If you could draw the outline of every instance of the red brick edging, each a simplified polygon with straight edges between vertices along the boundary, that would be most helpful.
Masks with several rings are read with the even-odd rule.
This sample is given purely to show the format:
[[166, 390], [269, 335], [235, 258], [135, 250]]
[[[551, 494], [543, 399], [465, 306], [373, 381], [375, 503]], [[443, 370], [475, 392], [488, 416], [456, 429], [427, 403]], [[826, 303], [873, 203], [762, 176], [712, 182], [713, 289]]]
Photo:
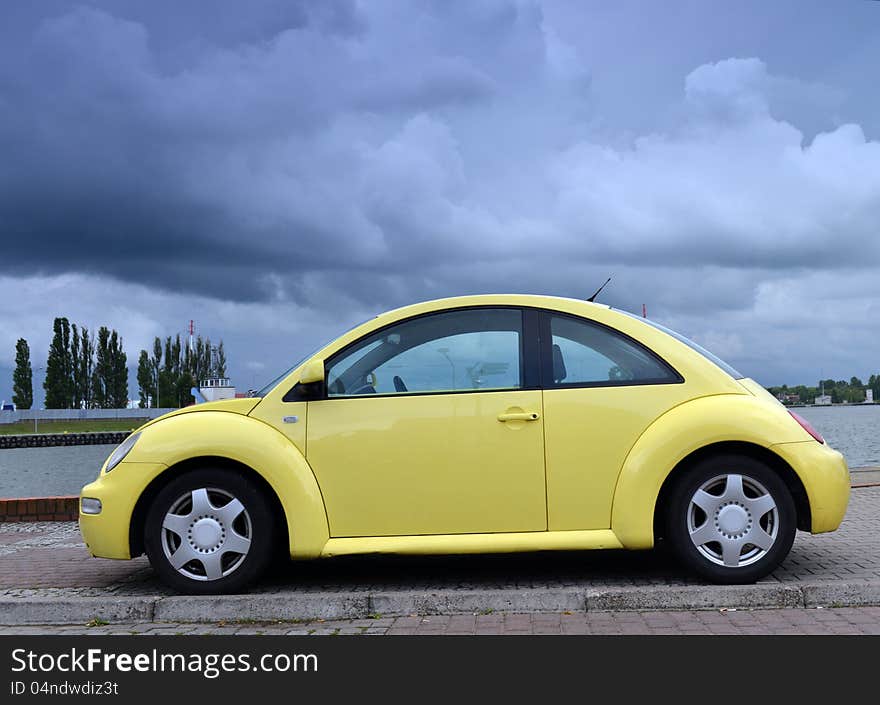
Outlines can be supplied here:
[[62, 496], [60, 497], [24, 498], [0, 499], [0, 522], [51, 521], [78, 521], [79, 496]]

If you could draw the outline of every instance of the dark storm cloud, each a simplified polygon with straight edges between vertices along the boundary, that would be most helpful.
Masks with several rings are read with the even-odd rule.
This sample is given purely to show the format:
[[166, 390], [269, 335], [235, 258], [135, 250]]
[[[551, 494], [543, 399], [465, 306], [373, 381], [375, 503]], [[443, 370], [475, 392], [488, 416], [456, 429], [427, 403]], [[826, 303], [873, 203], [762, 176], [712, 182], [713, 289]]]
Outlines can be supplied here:
[[[601, 268], [650, 262], [658, 266], [800, 267], [827, 255], [829, 228], [859, 236], [877, 210], [878, 159], [857, 128], [817, 135], [809, 144], [797, 128], [771, 116], [771, 100], [823, 93], [806, 82], [773, 76], [758, 58], [705, 64], [683, 78], [682, 121], [675, 130], [611, 148], [589, 132], [591, 79], [573, 47], [561, 41], [536, 3], [495, 1], [484, 3], [270, 3], [188, 7], [118, 3], [95, 6], [56, 4], [40, 15], [20, 16], [12, 24], [21, 36], [8, 48], [2, 80], [0, 206], [7, 246], [2, 267], [7, 274], [85, 272], [239, 301], [290, 297], [308, 303], [304, 276], [379, 302], [428, 294], [441, 269], [485, 268], [458, 288], [499, 286], [519, 264], [551, 266], [562, 257], [579, 274], [587, 265]], [[855, 215], [846, 223], [831, 210], [810, 219], [806, 191], [827, 186], [809, 174], [826, 168], [828, 158], [863, 168], [868, 178], [866, 199], [844, 199]], [[846, 267], [865, 260], [865, 254], [848, 247], [833, 265]]]
[[[471, 64], [461, 37], [452, 42], [454, 52], [425, 50], [414, 62], [393, 51], [372, 53], [385, 39], [360, 40], [368, 25], [353, 3], [273, 3], [249, 8], [240, 32], [229, 18], [241, 4], [183, 14], [168, 22], [168, 8], [113, 4], [103, 8], [58, 5], [45, 17], [18, 18], [17, 26], [29, 37], [6, 56], [0, 134], [5, 159], [0, 167], [0, 209], [9, 246], [2, 266], [6, 272], [96, 272], [160, 286], [244, 299], [266, 295], [262, 279], [269, 273], [284, 279], [312, 269], [344, 269], [411, 260], [414, 248], [437, 233], [404, 234], [411, 223], [391, 211], [409, 195], [423, 195], [446, 180], [444, 154], [432, 152], [432, 142], [452, 141], [445, 126], [419, 118], [423, 111], [471, 104], [493, 95], [493, 79]], [[445, 16], [436, 4], [413, 10], [411, 20], [426, 22], [419, 32], [442, 46], [444, 29], [470, 14], [459, 7]], [[516, 10], [502, 2], [499, 13], [473, 13], [477, 31], [491, 34], [498, 18], [497, 41], [516, 41]], [[236, 276], [213, 278], [198, 275], [202, 265], [217, 266]], [[386, 199], [376, 178], [385, 177], [397, 193]], [[175, 65], [162, 60], [164, 53], [179, 56]], [[31, 246], [36, 238], [46, 246], [38, 251]]]
[[[354, 286], [356, 272], [411, 276], [412, 296], [426, 289], [431, 267], [469, 263], [555, 261], [560, 254], [596, 265], [635, 264], [645, 260], [661, 265], [804, 266], [827, 253], [827, 230], [842, 226], [858, 234], [877, 205], [854, 202], [856, 223], [809, 219], [792, 193], [798, 186], [815, 187], [797, 166], [783, 163], [795, 151], [809, 169], [823, 169], [821, 149], [870, 169], [868, 184], [876, 190], [876, 149], [853, 131], [805, 140], [796, 127], [772, 118], [770, 101], [824, 93], [803, 81], [772, 76], [759, 59], [708, 63], [682, 78], [684, 120], [675, 131], [611, 149], [588, 132], [590, 77], [575, 48], [562, 42], [535, 2], [480, 3], [263, 3], [176, 7], [133, 2], [94, 6], [50, 5], [39, 15], [20, 15], [10, 25], [18, 34], [5, 56], [0, 138], [4, 153], [0, 206], [8, 247], [3, 266], [6, 273], [88, 271], [177, 290], [245, 300], [302, 293], [301, 277], [312, 272]], [[765, 189], [760, 176], [777, 158], [776, 188]], [[834, 263], [846, 267], [865, 258], [850, 247]], [[374, 296], [381, 287], [367, 286], [361, 292]]]

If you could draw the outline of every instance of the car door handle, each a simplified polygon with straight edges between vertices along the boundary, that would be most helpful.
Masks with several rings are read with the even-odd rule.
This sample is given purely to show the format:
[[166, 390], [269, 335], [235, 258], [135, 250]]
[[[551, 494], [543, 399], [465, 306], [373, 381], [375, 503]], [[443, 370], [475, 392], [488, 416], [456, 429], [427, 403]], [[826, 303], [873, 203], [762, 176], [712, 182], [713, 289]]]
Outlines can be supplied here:
[[534, 421], [539, 419], [539, 414], [535, 412], [512, 412], [510, 413], [500, 413], [497, 418], [500, 422], [515, 421]]

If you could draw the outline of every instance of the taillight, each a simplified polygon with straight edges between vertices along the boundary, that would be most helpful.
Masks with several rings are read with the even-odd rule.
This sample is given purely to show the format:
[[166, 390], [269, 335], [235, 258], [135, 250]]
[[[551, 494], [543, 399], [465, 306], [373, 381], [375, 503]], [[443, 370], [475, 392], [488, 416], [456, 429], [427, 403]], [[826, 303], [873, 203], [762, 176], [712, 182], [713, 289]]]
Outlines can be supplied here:
[[799, 423], [801, 427], [817, 441], [824, 444], [825, 443], [824, 439], [818, 431], [805, 419], [793, 411], [789, 410], [790, 415]]

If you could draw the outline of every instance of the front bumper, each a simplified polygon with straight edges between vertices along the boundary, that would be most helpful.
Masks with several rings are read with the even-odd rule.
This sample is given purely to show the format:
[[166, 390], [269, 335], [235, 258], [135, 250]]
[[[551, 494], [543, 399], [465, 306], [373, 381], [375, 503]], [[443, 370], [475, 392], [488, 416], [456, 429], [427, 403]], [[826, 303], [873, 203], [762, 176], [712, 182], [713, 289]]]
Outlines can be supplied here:
[[821, 444], [813, 440], [773, 445], [770, 449], [783, 458], [795, 471], [802, 481], [809, 500], [811, 516], [811, 533], [816, 534], [837, 530], [843, 519], [849, 502], [851, 483], [848, 467], [843, 455], [826, 444]]
[[130, 527], [132, 515], [137, 502], [144, 490], [154, 478], [167, 468], [162, 463], [140, 463], [123, 461], [116, 466], [111, 473], [103, 473], [93, 482], [81, 489], [80, 503], [84, 497], [98, 499], [101, 503], [101, 513], [94, 514], [79, 513], [79, 528], [91, 556], [116, 559], [130, 559]]

